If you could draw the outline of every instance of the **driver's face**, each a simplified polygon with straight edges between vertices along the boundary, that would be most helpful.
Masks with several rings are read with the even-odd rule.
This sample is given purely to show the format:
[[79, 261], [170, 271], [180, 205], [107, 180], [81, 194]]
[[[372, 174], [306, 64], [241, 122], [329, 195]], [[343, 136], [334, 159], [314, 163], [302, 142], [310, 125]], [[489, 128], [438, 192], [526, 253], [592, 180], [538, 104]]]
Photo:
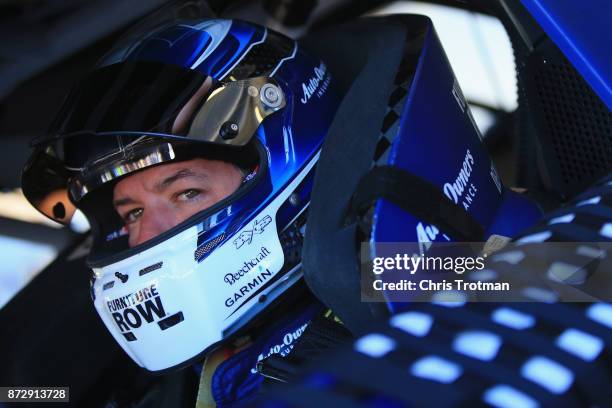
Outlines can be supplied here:
[[162, 165], [143, 170], [127, 177], [116, 184], [113, 194], [113, 205], [126, 224], [129, 236], [129, 245], [132, 247], [151, 239], [175, 226], [196, 213], [213, 205], [236, 191], [242, 182], [242, 172], [235, 166], [227, 162], [203, 159], [192, 160]]

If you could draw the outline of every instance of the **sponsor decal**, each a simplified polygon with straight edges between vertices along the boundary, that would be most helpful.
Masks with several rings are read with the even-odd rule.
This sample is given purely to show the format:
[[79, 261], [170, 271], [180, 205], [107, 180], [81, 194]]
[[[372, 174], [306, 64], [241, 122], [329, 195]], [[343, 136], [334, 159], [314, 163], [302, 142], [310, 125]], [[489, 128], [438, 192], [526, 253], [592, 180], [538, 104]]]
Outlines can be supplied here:
[[127, 332], [140, 327], [144, 324], [149, 324], [165, 317], [166, 313], [155, 283], [133, 293], [113, 299], [107, 301], [107, 306], [117, 326], [122, 333]]
[[499, 193], [501, 193], [502, 189], [501, 181], [495, 168], [493, 164], [494, 163], [491, 164], [490, 175], [495, 184], [497, 188]]
[[[306, 323], [292, 331], [288, 332], [283, 336], [282, 343], [274, 345], [272, 345], [266, 353], [261, 353], [258, 355], [257, 362], [259, 362], [273, 355], [279, 354], [282, 357], [286, 357], [290, 353], [294, 347], [296, 342], [302, 335], [306, 329], [309, 323]], [[256, 374], [257, 372], [255, 367], [251, 368], [251, 373]]]
[[262, 234], [267, 226], [273, 221], [270, 215], [267, 215], [262, 218], [254, 221], [251, 229], [247, 229], [243, 230], [233, 242], [236, 248], [237, 249], [241, 248], [245, 243], [250, 245], [252, 241], [255, 234]]
[[[422, 222], [419, 222], [416, 227], [416, 233], [419, 246], [419, 251], [422, 256], [431, 246], [433, 241], [435, 241], [438, 236], [440, 232], [436, 226], [423, 224]], [[446, 234], [442, 234], [442, 236], [446, 241], [450, 241], [450, 238]]]
[[483, 137], [472, 115], [464, 96], [458, 83], [455, 78], [453, 85], [452, 94], [460, 109], [462, 113], [467, 115], [473, 127], [476, 132], [478, 137], [481, 142], [483, 141]]
[[468, 148], [462, 166], [454, 182], [450, 183], [445, 183], [443, 187], [443, 191], [446, 196], [456, 204], [461, 203], [466, 211], [468, 210], [475, 198], [478, 190], [474, 184], [470, 181], [475, 161], [469, 149]]
[[272, 272], [268, 269], [263, 269], [260, 265], [258, 268], [259, 272], [254, 278], [241, 287], [229, 297], [225, 301], [225, 306], [229, 308], [240, 303], [241, 299], [245, 296], [254, 291], [261, 285], [273, 276]]
[[224, 281], [230, 285], [232, 285], [235, 283], [252, 270], [262, 261], [269, 255], [270, 255], [270, 251], [264, 246], [262, 246], [260, 252], [253, 258], [243, 263], [242, 267], [233, 273], [229, 273], [224, 276]]
[[283, 137], [285, 156], [285, 163], [289, 163], [290, 159], [294, 162], [296, 162], [296, 153], [295, 149], [293, 136], [292, 132], [291, 127], [287, 127], [283, 126], [282, 131], [283, 129]]
[[307, 80], [308, 81], [302, 83], [303, 96], [300, 100], [302, 104], [306, 104], [313, 96], [320, 98], [326, 91], [329, 86], [332, 77], [328, 75], [327, 68], [323, 62], [320, 65], [314, 68], [314, 75]]
[[462, 113], [466, 113], [465, 112], [467, 108], [467, 104], [463, 95], [460, 87], [458, 83], [455, 78], [453, 83], [452, 94], [455, 99]]
[[119, 229], [107, 235], [106, 240], [107, 242], [126, 235], [128, 234], [127, 228], [128, 227], [124, 226]]

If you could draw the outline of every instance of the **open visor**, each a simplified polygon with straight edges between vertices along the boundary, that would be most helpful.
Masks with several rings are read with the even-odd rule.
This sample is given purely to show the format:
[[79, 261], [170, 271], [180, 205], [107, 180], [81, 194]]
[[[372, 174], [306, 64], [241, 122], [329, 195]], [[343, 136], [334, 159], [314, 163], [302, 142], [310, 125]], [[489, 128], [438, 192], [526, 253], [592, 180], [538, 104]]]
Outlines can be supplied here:
[[76, 203], [89, 193], [103, 184], [135, 171], [177, 158], [171, 142], [186, 141], [199, 141], [215, 147], [239, 148], [248, 144], [265, 118], [286, 106], [286, 96], [280, 87], [272, 77], [257, 77], [225, 83], [217, 82], [202, 73], [177, 66], [151, 62], [123, 62], [98, 69], [88, 76], [71, 92], [47, 135], [33, 141], [34, 152], [24, 169], [22, 176], [23, 193], [32, 205], [48, 217], [63, 224], [69, 223]]

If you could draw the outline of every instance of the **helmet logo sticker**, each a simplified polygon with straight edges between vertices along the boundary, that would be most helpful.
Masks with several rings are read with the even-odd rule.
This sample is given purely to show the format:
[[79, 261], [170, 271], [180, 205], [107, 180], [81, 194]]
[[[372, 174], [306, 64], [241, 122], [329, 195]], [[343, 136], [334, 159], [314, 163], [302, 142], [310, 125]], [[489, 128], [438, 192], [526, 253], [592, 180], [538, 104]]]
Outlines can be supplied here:
[[311, 98], [316, 95], [318, 99], [325, 93], [328, 88], [331, 81], [331, 75], [328, 75], [327, 68], [323, 62], [320, 65], [314, 68], [314, 76], [310, 77], [306, 82], [302, 83], [303, 96], [300, 100], [301, 103], [304, 104], [308, 103]]
[[253, 258], [244, 262], [240, 269], [235, 272], [226, 274], [224, 277], [224, 281], [230, 285], [232, 285], [241, 279], [245, 275], [247, 274], [269, 255], [270, 255], [270, 251], [264, 246], [262, 245], [260, 253]]
[[157, 289], [157, 285], [154, 283], [137, 291], [114, 299], [107, 300], [106, 305], [116, 325], [121, 333], [129, 341], [137, 340], [131, 330], [139, 328], [144, 324], [149, 324], [154, 322], [158, 323], [160, 329], [164, 330], [177, 324], [184, 320], [183, 313], [180, 311], [168, 317]]
[[254, 234], [262, 234], [267, 226], [273, 221], [270, 215], [267, 215], [262, 218], [258, 220], [256, 219], [253, 224], [251, 229], [247, 229], [243, 230], [233, 242], [236, 248], [236, 249], [240, 249], [245, 243], [250, 245], [253, 239]]
[[270, 270], [266, 268], [265, 270], [259, 265], [259, 273], [257, 276], [247, 283], [225, 300], [225, 306], [229, 308], [239, 303], [244, 296], [251, 294], [242, 304], [246, 303], [247, 301], [251, 299], [258, 294], [268, 286], [266, 285], [260, 286], [265, 282], [272, 278], [273, 274]]

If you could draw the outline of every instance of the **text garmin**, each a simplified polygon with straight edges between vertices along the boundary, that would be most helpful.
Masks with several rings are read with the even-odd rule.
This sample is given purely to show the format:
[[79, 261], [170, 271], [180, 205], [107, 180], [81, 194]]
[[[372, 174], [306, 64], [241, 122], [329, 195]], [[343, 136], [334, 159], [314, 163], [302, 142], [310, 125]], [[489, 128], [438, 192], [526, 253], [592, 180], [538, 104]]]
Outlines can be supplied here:
[[245, 285], [243, 286], [230, 297], [225, 300], [226, 307], [231, 307], [241, 299], [259, 286], [267, 280], [272, 277], [272, 272], [268, 269], [263, 270], [260, 265], [259, 269], [261, 272], [254, 278]]
[[224, 276], [224, 281], [229, 284], [232, 285], [239, 280], [246, 274], [250, 271], [270, 254], [270, 251], [265, 247], [261, 247], [261, 251], [257, 256], [250, 260], [244, 262], [242, 267], [238, 271], [233, 273], [229, 273]]
[[456, 204], [459, 204], [460, 199], [462, 199], [462, 205], [467, 210], [470, 206], [477, 193], [477, 189], [475, 185], [469, 181], [473, 172], [474, 159], [469, 149], [468, 148], [462, 166], [454, 182], [452, 183], [446, 183], [443, 188], [444, 194]]
[[119, 329], [123, 332], [127, 332], [133, 329], [139, 328], [143, 323], [148, 324], [167, 316], [157, 289], [156, 284], [152, 284], [138, 291], [118, 298], [107, 301], [107, 306], [113, 318]]
[[324, 94], [328, 87], [331, 79], [331, 77], [327, 72], [327, 67], [322, 62], [319, 66], [314, 68], [314, 76], [308, 79], [307, 83], [302, 83], [303, 96], [300, 100], [302, 104], [305, 104], [315, 95], [320, 98]]

